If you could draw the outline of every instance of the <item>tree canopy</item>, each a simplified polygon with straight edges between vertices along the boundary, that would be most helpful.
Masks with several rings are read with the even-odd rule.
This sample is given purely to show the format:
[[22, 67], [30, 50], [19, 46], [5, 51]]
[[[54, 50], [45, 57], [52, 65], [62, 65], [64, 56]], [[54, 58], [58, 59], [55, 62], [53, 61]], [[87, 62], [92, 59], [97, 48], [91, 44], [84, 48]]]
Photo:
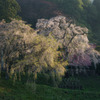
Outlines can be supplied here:
[[49, 72], [47, 73], [53, 72], [59, 76], [63, 76], [65, 71], [66, 71], [65, 66], [69, 64], [68, 63], [67, 60], [64, 60], [62, 54], [62, 52], [58, 50], [59, 46], [62, 46], [58, 43], [57, 43], [55, 39], [51, 36], [46, 37], [39, 35], [36, 34], [36, 30], [35, 32], [29, 25], [25, 25], [23, 21], [19, 21], [13, 20], [13, 21], [7, 24], [8, 23], [1, 22], [0, 30], [0, 55], [2, 59], [1, 60], [1, 67], [4, 69], [6, 69], [8, 74], [11, 75], [16, 75], [17, 73], [21, 73], [36, 74], [42, 72]]

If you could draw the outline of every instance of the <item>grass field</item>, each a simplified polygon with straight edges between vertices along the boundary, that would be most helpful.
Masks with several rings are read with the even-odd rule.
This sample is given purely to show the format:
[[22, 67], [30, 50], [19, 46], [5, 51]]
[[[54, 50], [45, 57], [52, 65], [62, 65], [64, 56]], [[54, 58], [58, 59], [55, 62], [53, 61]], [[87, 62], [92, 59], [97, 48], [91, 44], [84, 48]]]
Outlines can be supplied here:
[[44, 85], [29, 84], [25, 85], [27, 84], [22, 84], [21, 82], [17, 82], [14, 86], [10, 80], [6, 80], [0, 79], [0, 100], [100, 100], [100, 77], [82, 77], [80, 78], [79, 78], [81, 83], [83, 86], [83, 90], [78, 90], [64, 89], [52, 87]]

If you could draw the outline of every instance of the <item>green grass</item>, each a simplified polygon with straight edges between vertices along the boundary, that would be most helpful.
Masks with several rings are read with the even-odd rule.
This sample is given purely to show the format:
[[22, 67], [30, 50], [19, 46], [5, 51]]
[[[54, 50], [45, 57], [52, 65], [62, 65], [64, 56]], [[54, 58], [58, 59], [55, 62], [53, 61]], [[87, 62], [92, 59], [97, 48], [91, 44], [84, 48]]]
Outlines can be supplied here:
[[33, 85], [31, 84], [26, 85], [21, 83], [22, 82], [16, 82], [16, 83], [14, 86], [10, 80], [6, 80], [0, 79], [0, 100], [100, 100], [100, 77], [81, 77], [80, 79], [79, 77], [81, 84], [82, 84], [84, 89], [82, 90], [76, 90], [64, 89], [52, 87], [44, 85], [36, 85], [35, 89], [34, 87], [34, 83]]
[[100, 77], [99, 76], [97, 77], [93, 76], [95, 77], [91, 76], [93, 77], [81, 77], [79, 78], [82, 85], [83, 85], [84, 91], [91, 91], [96, 92], [100, 92]]

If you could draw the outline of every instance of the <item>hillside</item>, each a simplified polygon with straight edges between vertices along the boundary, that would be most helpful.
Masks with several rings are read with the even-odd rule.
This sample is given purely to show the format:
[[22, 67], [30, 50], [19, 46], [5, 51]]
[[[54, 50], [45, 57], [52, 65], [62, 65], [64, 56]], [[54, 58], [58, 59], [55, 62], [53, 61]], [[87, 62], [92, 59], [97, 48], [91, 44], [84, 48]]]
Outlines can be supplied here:
[[56, 4], [46, 0], [23, 0], [25, 1], [21, 0], [17, 0], [19, 4], [21, 7], [21, 11], [20, 15], [22, 18], [24, 20], [31, 24], [35, 27], [35, 26], [37, 19], [42, 18], [48, 18], [53, 17], [58, 15], [62, 15], [62, 13], [58, 8]]

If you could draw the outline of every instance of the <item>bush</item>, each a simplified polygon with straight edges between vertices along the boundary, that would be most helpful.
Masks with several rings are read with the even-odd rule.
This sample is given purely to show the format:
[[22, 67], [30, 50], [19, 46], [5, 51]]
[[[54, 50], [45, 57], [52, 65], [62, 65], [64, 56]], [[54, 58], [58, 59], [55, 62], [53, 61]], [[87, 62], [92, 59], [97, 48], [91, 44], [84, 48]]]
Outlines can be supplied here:
[[83, 89], [82, 85], [81, 85], [79, 80], [78, 79], [73, 77], [68, 77], [70, 78], [64, 78], [60, 84], [59, 87], [62, 88], [75, 89], [79, 89], [79, 90]]

